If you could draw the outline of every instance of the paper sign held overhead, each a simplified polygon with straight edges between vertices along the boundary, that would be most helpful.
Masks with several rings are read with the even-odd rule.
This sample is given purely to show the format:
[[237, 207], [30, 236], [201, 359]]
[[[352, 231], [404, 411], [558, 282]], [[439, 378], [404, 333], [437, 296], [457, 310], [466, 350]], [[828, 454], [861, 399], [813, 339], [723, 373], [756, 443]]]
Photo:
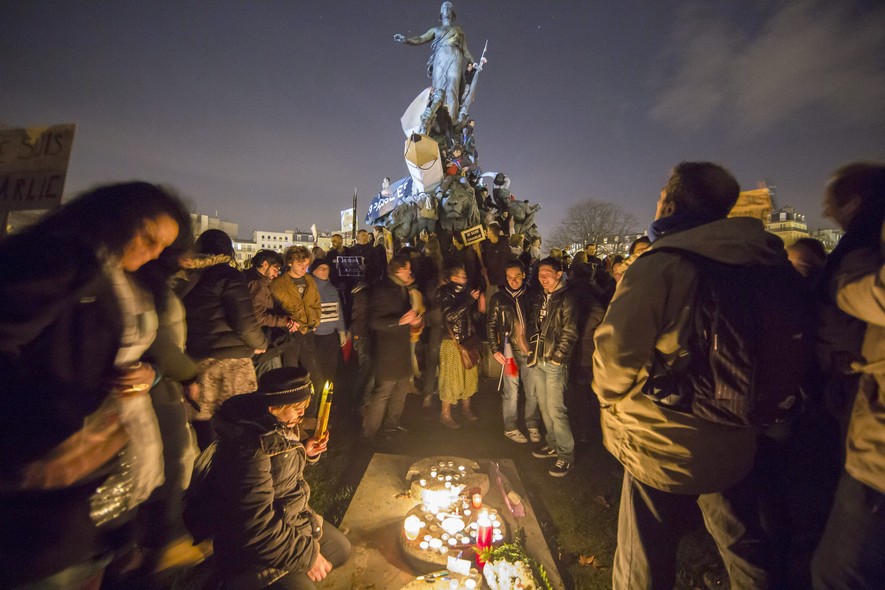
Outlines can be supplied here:
[[465, 246], [470, 246], [474, 244], [477, 244], [486, 239], [485, 230], [481, 224], [461, 231], [461, 235]]

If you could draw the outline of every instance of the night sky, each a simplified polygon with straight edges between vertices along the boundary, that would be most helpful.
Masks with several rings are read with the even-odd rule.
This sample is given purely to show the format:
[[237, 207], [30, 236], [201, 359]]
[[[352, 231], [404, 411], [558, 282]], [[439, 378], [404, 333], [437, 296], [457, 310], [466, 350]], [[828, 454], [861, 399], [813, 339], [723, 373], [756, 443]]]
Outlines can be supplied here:
[[[17, 127], [76, 122], [77, 129], [65, 192], [70, 195], [102, 182], [143, 179], [175, 186], [196, 209], [239, 223], [241, 237], [256, 229], [335, 228], [340, 210], [349, 207], [354, 186], [360, 195], [360, 219], [384, 176], [406, 177], [399, 117], [428, 81], [424, 69], [431, 48], [398, 45], [392, 34], [419, 35], [436, 24], [440, 1], [219, 2], [171, 1], [59, 2], [12, 0], [0, 5], [0, 124]], [[515, 196], [543, 203], [538, 225], [548, 235], [570, 204], [587, 198], [618, 203], [647, 225], [671, 166], [683, 160], [707, 159], [729, 167], [745, 189], [764, 179], [777, 187], [778, 205], [793, 205], [819, 226], [823, 184], [834, 168], [857, 159], [885, 160], [885, 4], [837, 0], [792, 2], [580, 1], [454, 1], [455, 11], [476, 60], [488, 38], [489, 50], [471, 114], [477, 121], [477, 145], [483, 170], [508, 173]]]

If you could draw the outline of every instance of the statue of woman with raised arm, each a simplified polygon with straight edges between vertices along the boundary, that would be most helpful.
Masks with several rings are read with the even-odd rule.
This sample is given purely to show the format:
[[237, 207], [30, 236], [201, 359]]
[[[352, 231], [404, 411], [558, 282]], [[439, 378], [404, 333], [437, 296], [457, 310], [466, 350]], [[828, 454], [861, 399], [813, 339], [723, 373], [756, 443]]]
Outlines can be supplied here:
[[421, 119], [421, 133], [426, 134], [432, 123], [437, 110], [443, 104], [454, 121], [459, 115], [459, 105], [462, 89], [462, 79], [468, 63], [473, 63], [473, 58], [467, 48], [466, 37], [459, 26], [454, 25], [455, 13], [451, 2], [446, 1], [441, 4], [440, 15], [440, 25], [432, 28], [422, 35], [408, 38], [399, 33], [394, 35], [394, 41], [410, 45], [422, 45], [432, 41], [432, 53], [428, 62], [428, 75], [432, 81], [432, 93], [430, 102]]

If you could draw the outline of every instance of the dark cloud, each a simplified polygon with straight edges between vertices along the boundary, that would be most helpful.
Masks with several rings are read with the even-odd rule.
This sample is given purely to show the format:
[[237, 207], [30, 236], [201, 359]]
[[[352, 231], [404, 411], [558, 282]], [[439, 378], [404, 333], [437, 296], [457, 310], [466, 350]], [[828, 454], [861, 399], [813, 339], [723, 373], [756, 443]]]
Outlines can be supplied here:
[[714, 124], [735, 128], [739, 136], [752, 137], [809, 109], [815, 109], [838, 121], [850, 123], [881, 118], [885, 101], [885, 9], [862, 10], [848, 3], [818, 2], [793, 2], [759, 7], [755, 19], [736, 21], [707, 4], [690, 4], [679, 8], [653, 80], [654, 98], [649, 114], [653, 120], [673, 128], [692, 131]]

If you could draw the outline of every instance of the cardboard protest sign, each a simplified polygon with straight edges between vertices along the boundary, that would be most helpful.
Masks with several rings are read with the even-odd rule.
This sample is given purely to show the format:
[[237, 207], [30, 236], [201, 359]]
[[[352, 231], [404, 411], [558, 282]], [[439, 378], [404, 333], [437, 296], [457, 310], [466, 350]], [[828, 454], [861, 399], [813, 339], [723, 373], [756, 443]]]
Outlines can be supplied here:
[[418, 192], [429, 192], [439, 186], [443, 179], [443, 170], [438, 143], [430, 137], [425, 135], [414, 135], [405, 141], [404, 157], [415, 187]]
[[339, 256], [335, 259], [338, 275], [342, 277], [363, 277], [365, 264], [363, 256]]
[[49, 209], [60, 205], [74, 136], [75, 124], [0, 130], [0, 212]]
[[461, 231], [461, 235], [465, 246], [469, 246], [475, 244], [477, 244], [486, 239], [485, 230], [481, 224]]

